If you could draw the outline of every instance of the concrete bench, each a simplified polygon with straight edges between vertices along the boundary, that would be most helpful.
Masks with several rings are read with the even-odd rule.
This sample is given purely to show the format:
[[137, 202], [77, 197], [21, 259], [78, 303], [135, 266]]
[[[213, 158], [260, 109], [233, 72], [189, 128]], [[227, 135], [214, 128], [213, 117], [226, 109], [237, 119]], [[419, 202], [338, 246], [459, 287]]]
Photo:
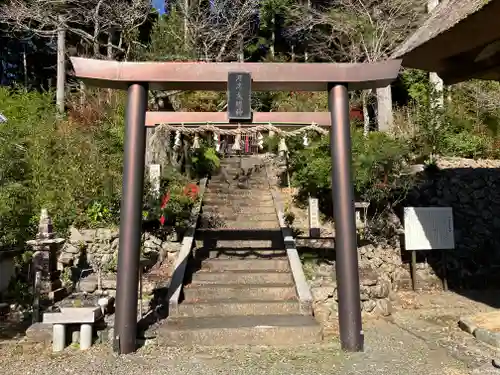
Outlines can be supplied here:
[[89, 349], [92, 344], [93, 330], [93, 324], [95, 323], [104, 317], [103, 307], [97, 306], [95, 307], [61, 307], [59, 312], [43, 314], [43, 323], [53, 325], [53, 335], [52, 339], [54, 352], [62, 351], [66, 345], [66, 329], [68, 325], [80, 324], [80, 349], [83, 350]]

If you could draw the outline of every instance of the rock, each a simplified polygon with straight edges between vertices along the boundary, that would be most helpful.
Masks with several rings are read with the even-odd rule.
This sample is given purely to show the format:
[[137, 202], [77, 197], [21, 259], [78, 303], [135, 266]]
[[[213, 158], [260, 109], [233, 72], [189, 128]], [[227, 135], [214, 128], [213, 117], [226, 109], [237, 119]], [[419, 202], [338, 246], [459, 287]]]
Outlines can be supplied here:
[[105, 277], [103, 277], [101, 281], [102, 287], [104, 290], [108, 290], [113, 289], [111, 290], [116, 290], [116, 286], [117, 282], [116, 277], [115, 275], [108, 275]]
[[76, 244], [83, 243], [87, 242], [86, 239], [79, 230], [72, 226], [69, 229], [69, 242], [72, 243]]
[[161, 249], [164, 250], [169, 253], [174, 253], [179, 251], [180, 249], [180, 245], [178, 242], [164, 241], [161, 245]]
[[98, 304], [101, 308], [104, 315], [105, 314], [111, 309], [112, 309], [112, 303], [114, 302], [114, 298], [110, 297], [103, 297], [98, 300]]
[[476, 323], [471, 319], [467, 318], [461, 318], [458, 323], [460, 328], [464, 331], [470, 334], [474, 334], [475, 331], [478, 327]]
[[314, 315], [318, 322], [323, 323], [323, 324], [327, 322], [332, 314], [331, 310], [325, 305], [323, 304], [319, 304], [314, 307]]
[[376, 285], [378, 280], [378, 276], [376, 272], [374, 270], [370, 269], [364, 269], [360, 270], [360, 281], [361, 285], [366, 286], [372, 286]]
[[10, 305], [7, 303], [0, 302], [0, 316], [5, 316], [9, 314], [11, 309], [10, 310]]
[[52, 325], [50, 324], [39, 323], [35, 323], [29, 327], [25, 332], [27, 340], [31, 342], [36, 343], [50, 344], [52, 341]]
[[83, 242], [87, 243], [94, 242], [96, 237], [96, 230], [92, 229], [83, 229], [79, 230], [80, 235], [83, 240]]
[[368, 300], [362, 302], [362, 311], [368, 312], [369, 313], [373, 311], [376, 308], [377, 304], [374, 300]]
[[119, 247], [119, 238], [115, 238], [112, 242], [111, 245], [111, 249], [113, 250], [117, 250]]
[[374, 268], [379, 268], [384, 262], [384, 260], [379, 257], [373, 257], [371, 262]]
[[113, 254], [109, 254], [108, 252], [108, 254], [104, 254], [101, 259], [101, 267], [106, 268], [107, 268], [107, 266], [113, 262], [114, 262], [114, 258]]
[[101, 242], [110, 242], [114, 239], [112, 230], [107, 228], [100, 228], [96, 230], [96, 238]]
[[322, 287], [312, 288], [311, 291], [312, 294], [315, 302], [316, 301], [322, 302], [334, 297], [335, 293], [335, 288], [331, 286], [327, 287]]
[[388, 298], [384, 299], [380, 299], [376, 301], [376, 306], [374, 310], [374, 312], [378, 315], [384, 316], [388, 316], [392, 314], [392, 305]]
[[476, 339], [486, 343], [494, 347], [499, 348], [500, 348], [500, 334], [494, 331], [483, 328], [476, 328], [474, 331], [474, 336]]
[[79, 254], [80, 252], [80, 248], [76, 246], [71, 243], [65, 243], [61, 250], [62, 252], [72, 254]]
[[91, 277], [87, 277], [79, 282], [78, 284], [77, 282], [77, 286], [80, 291], [88, 293], [92, 293], [97, 290], [98, 286], [97, 280], [95, 278]]
[[62, 252], [59, 256], [58, 258], [58, 262], [63, 264], [64, 265], [71, 265], [73, 262], [74, 264], [75, 256], [75, 255], [71, 253]]
[[149, 240], [151, 242], [156, 246], [159, 247], [161, 247], [162, 243], [162, 240], [154, 236], [150, 235]]
[[379, 280], [377, 285], [373, 288], [371, 290], [371, 296], [378, 299], [388, 298], [389, 294], [391, 290], [391, 283], [387, 280]]
[[161, 247], [161, 241], [159, 244], [151, 239], [144, 242], [144, 248], [147, 249], [160, 249]]

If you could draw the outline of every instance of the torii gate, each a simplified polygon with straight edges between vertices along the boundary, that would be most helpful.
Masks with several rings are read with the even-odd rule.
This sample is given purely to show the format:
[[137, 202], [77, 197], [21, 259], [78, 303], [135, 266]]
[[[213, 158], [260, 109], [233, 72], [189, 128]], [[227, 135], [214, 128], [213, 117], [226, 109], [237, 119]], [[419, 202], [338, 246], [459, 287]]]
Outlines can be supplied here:
[[115, 335], [115, 348], [120, 353], [126, 354], [136, 350], [139, 254], [141, 235], [142, 205], [145, 156], [146, 125], [151, 126], [161, 122], [176, 124], [192, 121], [207, 122], [228, 122], [225, 113], [149, 113], [146, 117], [148, 89], [161, 90], [197, 90], [226, 91], [229, 72], [245, 72], [251, 74], [253, 91], [328, 91], [330, 113], [253, 113], [253, 122], [301, 122], [305, 124], [313, 122], [331, 127], [332, 190], [336, 238], [336, 269], [338, 289], [340, 338], [342, 349], [349, 351], [362, 351], [364, 339], [362, 329], [354, 199], [351, 168], [351, 145], [348, 90], [361, 90], [387, 86], [397, 77], [400, 67], [399, 59], [376, 63], [346, 64], [316, 63], [209, 63], [187, 62], [119, 62], [71, 57], [76, 76], [93, 86], [128, 90], [125, 137], [122, 201], [121, 207], [116, 306]]

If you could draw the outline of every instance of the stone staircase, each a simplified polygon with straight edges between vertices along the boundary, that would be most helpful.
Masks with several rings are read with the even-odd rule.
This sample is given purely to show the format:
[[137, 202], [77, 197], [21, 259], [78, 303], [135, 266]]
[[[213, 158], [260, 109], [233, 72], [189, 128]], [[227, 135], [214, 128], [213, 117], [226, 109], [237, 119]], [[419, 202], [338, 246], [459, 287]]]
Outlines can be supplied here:
[[[211, 179], [205, 193], [201, 230], [197, 237], [202, 237], [204, 245], [196, 248], [188, 266], [183, 291], [183, 301], [176, 307], [171, 309], [166, 323], [159, 327], [158, 338], [166, 345], [178, 346], [183, 345], [296, 345], [314, 343], [321, 341], [321, 328], [313, 317], [310, 309], [301, 308], [284, 244], [265, 171], [261, 170], [250, 178], [248, 189], [238, 188], [236, 181], [231, 180], [231, 188], [218, 176]], [[238, 169], [239, 158], [224, 160], [224, 165], [232, 179]]]

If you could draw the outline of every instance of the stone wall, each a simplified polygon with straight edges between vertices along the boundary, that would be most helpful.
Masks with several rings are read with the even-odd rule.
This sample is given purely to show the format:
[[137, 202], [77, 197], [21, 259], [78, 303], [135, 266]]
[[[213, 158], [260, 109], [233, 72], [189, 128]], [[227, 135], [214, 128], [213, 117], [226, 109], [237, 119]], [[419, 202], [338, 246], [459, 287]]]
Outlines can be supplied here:
[[15, 267], [13, 259], [10, 257], [4, 257], [2, 258], [0, 253], [0, 293], [4, 292], [7, 289], [12, 278], [15, 274]]
[[[500, 160], [474, 160], [458, 158], [438, 158], [437, 168], [418, 173], [415, 187], [410, 191], [406, 200], [397, 210], [392, 220], [398, 232], [403, 233], [402, 216], [402, 208], [406, 206], [425, 207], [453, 207], [456, 249], [447, 252], [446, 263], [449, 288], [454, 289], [477, 289], [497, 286], [500, 280]], [[372, 315], [389, 315], [392, 309], [392, 298], [399, 289], [411, 289], [410, 253], [402, 251], [399, 240], [388, 243], [363, 245], [358, 248], [358, 254], [362, 307], [364, 313]], [[326, 326], [337, 319], [337, 308], [335, 270], [334, 262], [325, 261], [320, 264], [304, 266], [314, 268], [306, 271], [311, 277], [310, 283], [314, 298], [315, 312], [319, 319], [326, 322]], [[442, 288], [443, 264], [442, 251], [419, 251], [417, 259], [416, 283], [418, 289], [429, 290]], [[325, 246], [332, 247], [332, 243]]]
[[[78, 268], [84, 268], [90, 265], [99, 264], [103, 272], [116, 270], [119, 244], [119, 234], [118, 230], [105, 228], [93, 229], [81, 229], [71, 228], [69, 237], [62, 249], [58, 259], [59, 263], [65, 266], [78, 266]], [[174, 257], [176, 252], [180, 249], [180, 243], [169, 240], [163, 240], [146, 232], [143, 236], [143, 248], [141, 252], [143, 258], [149, 259], [152, 265]]]
[[[480, 288], [496, 285], [500, 280], [500, 222], [500, 160], [475, 160], [456, 158], [440, 158], [437, 163], [439, 170], [421, 173], [416, 187], [411, 191], [405, 204], [407, 206], [441, 206], [453, 208], [456, 249], [448, 252], [447, 263], [450, 288]], [[441, 268], [441, 253], [437, 251], [428, 254], [428, 262], [435, 272], [439, 273]]]
[[[403, 262], [399, 246], [369, 244], [358, 247], [358, 260], [360, 272], [360, 293], [362, 312], [367, 316], [386, 316], [391, 315], [393, 308], [393, 298], [399, 289], [411, 289], [411, 278], [408, 264]], [[334, 261], [323, 260], [316, 264], [304, 263], [305, 272], [310, 276], [310, 285], [314, 300], [313, 307], [317, 319], [326, 327], [336, 324], [338, 307], [336, 274]], [[418, 264], [417, 271], [418, 288], [423, 289], [434, 289], [441, 287], [441, 281], [427, 264]]]

